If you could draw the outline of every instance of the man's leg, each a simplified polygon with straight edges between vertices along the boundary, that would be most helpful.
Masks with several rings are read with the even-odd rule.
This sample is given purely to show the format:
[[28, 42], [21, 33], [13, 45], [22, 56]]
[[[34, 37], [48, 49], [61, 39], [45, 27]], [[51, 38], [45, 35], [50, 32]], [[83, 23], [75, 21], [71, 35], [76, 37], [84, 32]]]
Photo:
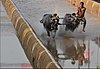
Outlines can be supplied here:
[[86, 19], [84, 18], [81, 20], [84, 22], [83, 27], [83, 32], [85, 32], [86, 23]]

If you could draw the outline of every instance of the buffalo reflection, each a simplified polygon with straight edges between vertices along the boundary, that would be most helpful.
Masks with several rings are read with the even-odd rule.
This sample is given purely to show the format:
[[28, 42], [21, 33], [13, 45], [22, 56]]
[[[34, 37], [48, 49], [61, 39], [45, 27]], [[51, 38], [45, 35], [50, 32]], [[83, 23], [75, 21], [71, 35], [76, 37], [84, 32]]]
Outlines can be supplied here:
[[[83, 38], [83, 40], [76, 40], [76, 44], [75, 46], [75, 41], [73, 39], [69, 38], [65, 39], [64, 42], [65, 44], [63, 45], [65, 45], [63, 49], [63, 55], [64, 55], [66, 60], [71, 59], [71, 63], [73, 66], [76, 62], [77, 59], [79, 66], [82, 66], [84, 61], [85, 65], [86, 64], [89, 62], [87, 57], [85, 55], [86, 51], [85, 53], [86, 47], [86, 45]], [[64, 59], [64, 58], [63, 57], [63, 59]]]
[[[77, 39], [76, 44], [75, 46], [75, 41], [69, 38], [67, 39], [65, 39], [64, 42], [65, 48], [64, 46], [63, 53], [58, 53], [56, 47], [56, 43], [55, 39], [48, 39], [46, 45], [46, 47], [50, 52], [57, 62], [59, 60], [57, 59], [66, 60], [71, 59], [71, 63], [73, 66], [76, 62], [76, 59], [81, 67], [83, 64], [83, 62], [87, 64], [88, 63], [88, 59], [87, 56], [86, 58], [84, 54], [86, 49], [86, 45], [84, 41], [85, 40], [78, 40]], [[59, 57], [59, 55], [63, 55], [66, 57], [63, 58]]]
[[57, 52], [55, 39], [48, 39], [47, 42], [46, 46], [47, 48], [55, 59], [57, 61], [58, 61], [58, 57]]
[[96, 42], [95, 43], [100, 47], [100, 37], [96, 37], [96, 38], [92, 40]]

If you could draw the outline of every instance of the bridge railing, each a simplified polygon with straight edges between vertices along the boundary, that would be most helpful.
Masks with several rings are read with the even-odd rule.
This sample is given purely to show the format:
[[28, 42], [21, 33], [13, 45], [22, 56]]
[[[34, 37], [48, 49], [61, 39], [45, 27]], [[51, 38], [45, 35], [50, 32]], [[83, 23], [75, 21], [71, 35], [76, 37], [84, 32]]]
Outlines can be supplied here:
[[50, 53], [45, 47], [42, 43], [37, 37], [34, 31], [26, 20], [21, 14], [15, 5], [12, 1], [13, 0], [2, 0], [2, 3], [5, 8], [8, 15], [11, 21], [16, 32], [16, 34], [18, 38], [25, 53], [32, 66], [35, 68], [53, 68], [57, 69], [55, 68], [60, 68], [60, 67], [56, 61], [55, 61], [53, 57]]

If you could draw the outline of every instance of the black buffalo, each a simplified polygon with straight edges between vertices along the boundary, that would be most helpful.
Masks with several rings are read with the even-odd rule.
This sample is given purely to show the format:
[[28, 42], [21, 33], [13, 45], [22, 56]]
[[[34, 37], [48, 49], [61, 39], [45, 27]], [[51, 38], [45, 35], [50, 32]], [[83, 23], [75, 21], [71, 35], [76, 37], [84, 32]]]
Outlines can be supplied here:
[[[40, 19], [40, 23], [43, 23], [43, 25], [47, 32], [47, 35], [50, 36], [50, 32], [54, 33], [53, 34], [53, 39], [55, 37], [56, 33], [56, 32], [58, 29], [58, 25], [59, 25], [61, 24], [56, 21], [52, 20], [52, 14], [45, 14], [42, 19], [41, 21]], [[53, 25], [52, 26], [52, 24], [53, 24]]]
[[70, 14], [66, 14], [63, 20], [63, 24], [65, 24], [66, 25], [65, 30], [68, 31], [69, 30], [73, 32], [78, 26], [79, 26], [80, 22], [76, 17], [73, 16], [75, 15]]

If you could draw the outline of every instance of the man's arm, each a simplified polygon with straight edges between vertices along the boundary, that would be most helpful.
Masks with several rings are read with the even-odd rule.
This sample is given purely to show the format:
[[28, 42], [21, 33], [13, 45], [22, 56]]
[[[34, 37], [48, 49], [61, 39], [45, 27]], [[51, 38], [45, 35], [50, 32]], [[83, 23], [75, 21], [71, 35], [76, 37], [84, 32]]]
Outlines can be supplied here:
[[81, 12], [81, 14], [85, 14], [86, 8], [84, 7]]

